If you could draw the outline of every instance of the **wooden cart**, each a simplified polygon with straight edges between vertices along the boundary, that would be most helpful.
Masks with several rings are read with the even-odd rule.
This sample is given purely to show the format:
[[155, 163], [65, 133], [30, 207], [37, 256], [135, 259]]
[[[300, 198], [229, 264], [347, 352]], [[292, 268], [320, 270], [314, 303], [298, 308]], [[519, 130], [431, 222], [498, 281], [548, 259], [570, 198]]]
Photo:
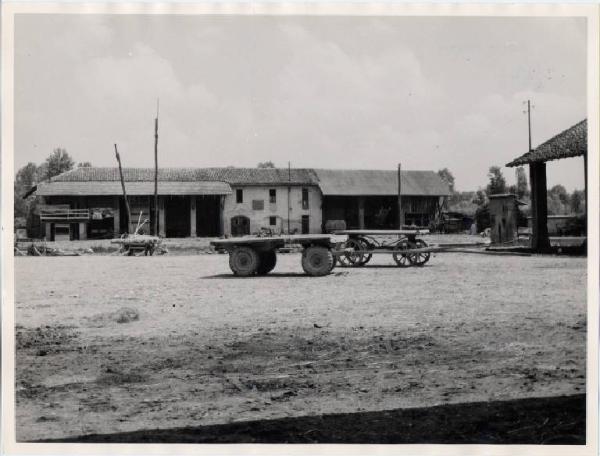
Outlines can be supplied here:
[[302, 247], [301, 265], [304, 271], [311, 276], [321, 276], [329, 274], [336, 264], [335, 257], [338, 250], [346, 240], [347, 236], [327, 235], [282, 235], [280, 236], [247, 236], [236, 238], [217, 240], [210, 243], [215, 249], [226, 250], [229, 254], [229, 266], [235, 275], [240, 276], [265, 275], [274, 269], [277, 259], [277, 250], [290, 245], [298, 245]]
[[391, 254], [396, 263], [399, 267], [422, 266], [429, 261], [431, 253], [434, 249], [430, 248], [425, 241], [416, 237], [430, 232], [426, 229], [416, 230], [338, 230], [334, 234], [347, 235], [348, 239], [345, 244], [345, 253], [337, 256], [338, 263], [343, 266], [363, 266], [368, 263], [374, 254]]

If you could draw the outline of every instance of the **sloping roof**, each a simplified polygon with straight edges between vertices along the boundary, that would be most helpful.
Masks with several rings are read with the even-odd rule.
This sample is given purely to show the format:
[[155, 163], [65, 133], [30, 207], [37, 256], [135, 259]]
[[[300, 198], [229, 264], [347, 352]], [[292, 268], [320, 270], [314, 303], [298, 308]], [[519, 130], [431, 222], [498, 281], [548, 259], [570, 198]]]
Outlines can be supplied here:
[[508, 167], [514, 167], [536, 162], [544, 162], [559, 159], [580, 156], [587, 154], [587, 118], [577, 124], [562, 132], [540, 145], [532, 151], [528, 152], [505, 165]]
[[[344, 170], [314, 169], [319, 181], [319, 185], [323, 195], [367, 196], [386, 195], [397, 195], [398, 187], [397, 171], [385, 170]], [[448, 185], [434, 171], [401, 171], [401, 194], [415, 196], [445, 196], [450, 194]]]
[[[317, 181], [313, 171], [309, 169], [291, 169], [288, 173], [288, 169], [276, 168], [158, 168], [158, 182], [186, 182], [209, 181], [220, 181], [235, 185], [259, 185], [263, 184], [270, 185], [278, 184], [289, 185], [316, 185]], [[51, 182], [81, 182], [92, 181], [96, 182], [111, 181], [119, 182], [120, 178], [118, 168], [82, 167], [64, 173], [52, 178]], [[125, 182], [154, 182], [154, 168], [123, 168], [123, 174]]]
[[[74, 196], [78, 195], [82, 196], [87, 195], [122, 195], [122, 190], [120, 181], [53, 181], [38, 184], [36, 194], [42, 196], [65, 195]], [[158, 181], [158, 195], [224, 195], [233, 193], [228, 183], [217, 181]], [[128, 195], [152, 195], [154, 192], [154, 182], [146, 181], [131, 181], [126, 183], [126, 191]]]

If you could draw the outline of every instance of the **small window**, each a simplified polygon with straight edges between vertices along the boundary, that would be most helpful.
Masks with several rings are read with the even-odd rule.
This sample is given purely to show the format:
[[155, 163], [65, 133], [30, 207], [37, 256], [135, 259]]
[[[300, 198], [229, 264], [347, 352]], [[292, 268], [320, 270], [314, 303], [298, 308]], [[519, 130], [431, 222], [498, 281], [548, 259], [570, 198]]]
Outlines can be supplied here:
[[308, 190], [307, 188], [303, 188], [302, 191], [302, 209], [308, 209], [309, 207], [309, 195]]
[[252, 209], [255, 210], [264, 210], [264, 200], [253, 200], [252, 203]]
[[275, 226], [277, 223], [277, 217], [273, 216], [269, 217], [269, 222], [270, 226]]
[[240, 204], [243, 203], [243, 189], [237, 189], [236, 192], [236, 203]]
[[272, 203], [276, 203], [276, 189], [269, 189], [269, 202]]

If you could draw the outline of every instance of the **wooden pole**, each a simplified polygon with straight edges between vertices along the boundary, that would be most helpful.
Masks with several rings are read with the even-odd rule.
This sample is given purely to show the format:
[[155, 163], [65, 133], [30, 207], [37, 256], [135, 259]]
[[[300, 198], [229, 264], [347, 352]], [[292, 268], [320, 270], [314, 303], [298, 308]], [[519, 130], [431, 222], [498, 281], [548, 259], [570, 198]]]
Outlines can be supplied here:
[[119, 152], [118, 154], [117, 144], [114, 144], [115, 152], [119, 170], [121, 184], [125, 203], [127, 218], [127, 231], [129, 234], [130, 228], [130, 224], [131, 216], [130, 209], [127, 196], [126, 191], [123, 175], [121, 162]]
[[292, 163], [288, 162], [288, 188], [287, 209], [287, 230], [288, 234], [291, 234], [290, 229], [290, 215], [291, 193], [291, 164]]
[[158, 199], [158, 169], [157, 156], [158, 134], [158, 110], [159, 106], [157, 101], [157, 115], [155, 119], [155, 130], [154, 157], [155, 165], [154, 188], [154, 235], [158, 236]]
[[398, 167], [398, 213], [399, 229], [402, 229], [404, 224], [404, 216], [402, 208], [401, 187], [401, 165], [399, 162]]

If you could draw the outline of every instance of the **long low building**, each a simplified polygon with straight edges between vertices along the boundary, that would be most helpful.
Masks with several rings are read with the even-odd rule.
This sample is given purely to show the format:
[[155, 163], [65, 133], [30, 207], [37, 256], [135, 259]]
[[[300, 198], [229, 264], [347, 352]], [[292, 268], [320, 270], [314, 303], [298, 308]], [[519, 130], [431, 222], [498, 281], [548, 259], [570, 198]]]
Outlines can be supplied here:
[[[342, 224], [348, 228], [384, 228], [397, 227], [399, 218], [397, 200], [397, 171], [252, 168], [165, 168], [158, 171], [158, 209], [154, 209], [154, 170], [150, 168], [123, 168], [123, 174], [131, 215], [128, 223], [118, 168], [81, 167], [56, 176], [48, 182], [39, 183], [34, 191], [39, 200], [38, 209], [43, 235], [49, 240], [98, 238], [114, 236], [135, 229], [139, 221], [148, 220], [142, 229], [147, 233], [152, 231], [154, 220], [158, 216], [158, 234], [165, 237], [197, 237], [236, 236], [260, 232], [264, 228], [276, 233], [321, 233], [329, 226]], [[405, 223], [423, 226], [432, 221], [449, 192], [447, 185], [433, 171], [403, 171], [401, 175], [403, 208]]]

